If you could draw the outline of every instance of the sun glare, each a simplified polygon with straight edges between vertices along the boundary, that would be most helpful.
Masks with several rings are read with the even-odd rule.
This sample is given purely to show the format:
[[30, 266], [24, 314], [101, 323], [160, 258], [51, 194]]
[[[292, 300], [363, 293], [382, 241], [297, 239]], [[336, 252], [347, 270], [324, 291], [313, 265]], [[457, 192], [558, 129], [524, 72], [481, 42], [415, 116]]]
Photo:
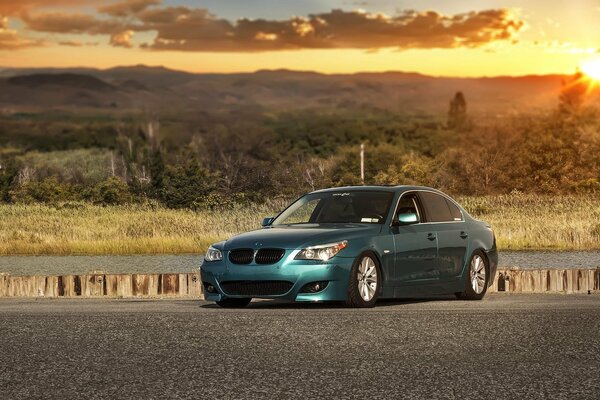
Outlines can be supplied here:
[[583, 73], [590, 77], [592, 79], [598, 81], [600, 81], [600, 60], [596, 60], [592, 61], [586, 62], [581, 65], [581, 69]]

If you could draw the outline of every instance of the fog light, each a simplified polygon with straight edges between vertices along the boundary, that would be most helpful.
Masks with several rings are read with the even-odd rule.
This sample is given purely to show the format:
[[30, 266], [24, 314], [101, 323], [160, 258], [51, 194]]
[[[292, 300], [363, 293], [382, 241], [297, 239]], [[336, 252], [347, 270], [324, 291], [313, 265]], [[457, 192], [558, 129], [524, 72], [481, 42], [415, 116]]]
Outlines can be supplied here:
[[304, 285], [300, 292], [303, 293], [315, 293], [319, 292], [323, 290], [327, 287], [328, 283], [327, 281], [317, 281], [319, 282], [314, 282]]
[[205, 287], [207, 292], [210, 293], [215, 293], [217, 292], [215, 287], [211, 284], [207, 283], [205, 283]]

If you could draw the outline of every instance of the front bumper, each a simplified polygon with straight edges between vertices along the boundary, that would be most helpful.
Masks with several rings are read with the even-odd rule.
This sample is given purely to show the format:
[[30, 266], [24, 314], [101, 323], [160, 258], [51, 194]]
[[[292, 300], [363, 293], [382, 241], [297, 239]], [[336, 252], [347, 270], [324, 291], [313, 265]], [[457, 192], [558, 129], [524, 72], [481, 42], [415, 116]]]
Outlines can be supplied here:
[[[354, 259], [350, 258], [335, 257], [326, 262], [316, 261], [294, 260], [293, 255], [288, 252], [281, 262], [270, 265], [258, 265], [254, 263], [243, 265], [232, 264], [224, 256], [224, 261], [210, 262], [204, 262], [200, 269], [205, 299], [209, 301], [220, 301], [227, 298], [239, 298], [246, 297], [272, 299], [284, 299], [292, 301], [307, 301], [311, 302], [324, 301], [342, 301], [346, 299], [349, 278]], [[221, 283], [233, 281], [255, 282], [276, 281], [284, 281], [292, 283], [291, 287], [286, 293], [276, 295], [254, 294], [238, 295], [226, 292]], [[327, 282], [327, 286], [321, 291], [314, 293], [301, 293], [302, 288], [313, 282]], [[209, 284], [215, 288], [216, 293], [209, 293], [206, 289]]]

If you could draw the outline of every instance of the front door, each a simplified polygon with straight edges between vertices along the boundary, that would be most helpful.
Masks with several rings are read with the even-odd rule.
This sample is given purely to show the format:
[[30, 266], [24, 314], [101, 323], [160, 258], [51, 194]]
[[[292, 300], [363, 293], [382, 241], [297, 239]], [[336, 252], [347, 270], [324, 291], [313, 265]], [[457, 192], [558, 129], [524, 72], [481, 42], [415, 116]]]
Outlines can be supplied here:
[[427, 284], [438, 279], [437, 273], [437, 235], [430, 225], [421, 223], [424, 217], [418, 197], [415, 193], [407, 193], [402, 195], [397, 209], [394, 216], [394, 223], [392, 229], [395, 250], [393, 279], [396, 286]]

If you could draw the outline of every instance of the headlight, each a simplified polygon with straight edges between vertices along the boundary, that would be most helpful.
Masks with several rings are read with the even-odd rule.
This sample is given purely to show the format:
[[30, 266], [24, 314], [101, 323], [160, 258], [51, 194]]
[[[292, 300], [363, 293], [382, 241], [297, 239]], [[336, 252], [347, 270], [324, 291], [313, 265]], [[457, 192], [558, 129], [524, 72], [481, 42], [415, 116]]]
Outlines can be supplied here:
[[219, 261], [223, 259], [221, 251], [211, 246], [212, 247], [209, 247], [205, 255], [205, 261], [209, 262], [214, 261]]
[[308, 247], [300, 251], [295, 257], [296, 260], [317, 260], [326, 261], [330, 259], [339, 253], [343, 249], [347, 246], [347, 241], [341, 241], [343, 242], [321, 245]]

